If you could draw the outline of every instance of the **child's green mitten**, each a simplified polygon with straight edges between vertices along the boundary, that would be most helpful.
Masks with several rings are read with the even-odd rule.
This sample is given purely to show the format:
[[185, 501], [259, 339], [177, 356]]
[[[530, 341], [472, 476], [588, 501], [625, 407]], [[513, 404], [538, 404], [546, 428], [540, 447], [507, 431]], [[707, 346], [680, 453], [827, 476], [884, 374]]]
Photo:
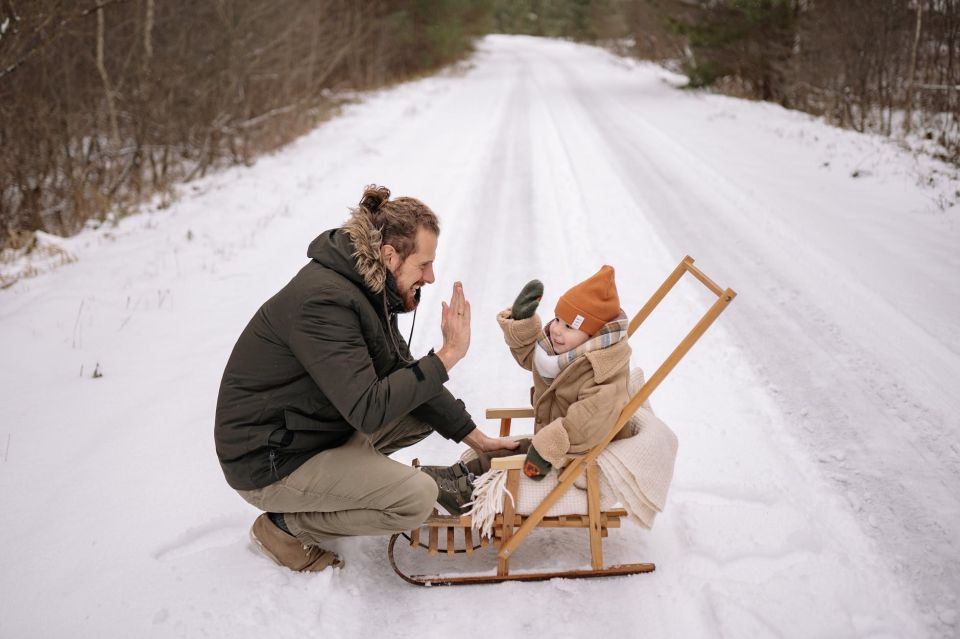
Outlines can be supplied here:
[[536, 450], [532, 445], [529, 448], [524, 462], [523, 471], [526, 476], [537, 481], [541, 480], [549, 473], [552, 468], [552, 464], [544, 459]]
[[527, 283], [515, 300], [511, 310], [511, 318], [518, 320], [526, 319], [533, 316], [543, 295], [544, 288], [542, 283], [538, 280], [534, 279]]

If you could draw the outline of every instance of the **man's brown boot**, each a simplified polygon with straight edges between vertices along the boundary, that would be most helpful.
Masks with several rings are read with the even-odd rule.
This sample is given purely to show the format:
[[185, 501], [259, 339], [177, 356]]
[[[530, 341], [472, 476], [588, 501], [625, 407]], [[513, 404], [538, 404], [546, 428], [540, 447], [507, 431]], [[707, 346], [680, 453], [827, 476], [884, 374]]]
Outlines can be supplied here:
[[269, 519], [267, 513], [263, 513], [255, 521], [250, 531], [250, 536], [255, 545], [260, 551], [279, 565], [283, 566], [295, 571], [321, 571], [328, 567], [341, 567], [344, 563], [336, 553], [322, 549], [318, 546], [305, 546], [295, 537], [283, 531]]

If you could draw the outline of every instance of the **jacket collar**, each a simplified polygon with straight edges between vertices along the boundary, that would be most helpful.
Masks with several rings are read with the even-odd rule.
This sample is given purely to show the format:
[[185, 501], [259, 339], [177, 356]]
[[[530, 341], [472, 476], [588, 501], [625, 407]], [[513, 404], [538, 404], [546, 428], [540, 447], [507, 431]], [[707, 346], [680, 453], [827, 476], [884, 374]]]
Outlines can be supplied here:
[[349, 238], [353, 248], [352, 256], [355, 260], [356, 270], [369, 290], [376, 295], [384, 294], [388, 313], [392, 314], [404, 312], [404, 305], [394, 277], [381, 259], [382, 235], [380, 229], [376, 228], [370, 214], [362, 207], [356, 207], [347, 222], [341, 228]]
[[308, 257], [336, 271], [362, 288], [376, 308], [385, 307], [388, 314], [404, 312], [403, 303], [395, 279], [381, 259], [380, 249], [382, 242], [381, 233], [373, 224], [369, 213], [358, 207], [342, 227], [326, 231], [313, 241], [308, 250]]
[[624, 339], [609, 347], [587, 352], [585, 356], [592, 366], [596, 383], [602, 384], [618, 373], [622, 367], [629, 364], [631, 351], [628, 340]]

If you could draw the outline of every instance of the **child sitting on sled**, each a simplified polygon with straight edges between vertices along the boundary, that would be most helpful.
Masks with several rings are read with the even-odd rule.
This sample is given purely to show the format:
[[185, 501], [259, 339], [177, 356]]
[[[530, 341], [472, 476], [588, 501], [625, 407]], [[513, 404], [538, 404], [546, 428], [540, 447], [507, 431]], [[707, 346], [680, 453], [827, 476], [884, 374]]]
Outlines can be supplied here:
[[[544, 327], [535, 312], [543, 293], [543, 285], [535, 279], [525, 286], [512, 307], [499, 313], [497, 319], [513, 356], [518, 363], [533, 374], [534, 437], [527, 451], [523, 471], [530, 479], [541, 480], [553, 468], [562, 469], [572, 455], [585, 453], [603, 438], [630, 398], [628, 388], [631, 348], [627, 340], [628, 318], [621, 308], [612, 267], [605, 264], [597, 273], [568, 290], [558, 299], [553, 317]], [[619, 439], [632, 435], [632, 428], [625, 426], [614, 439]]]
[[[474, 478], [489, 470], [491, 457], [526, 453], [523, 473], [535, 480], [541, 480], [554, 468], [559, 469], [566, 465], [570, 455], [585, 453], [602, 439], [630, 398], [628, 387], [631, 351], [627, 338], [628, 318], [621, 309], [612, 266], [604, 265], [599, 272], [565, 292], [556, 303], [554, 318], [544, 327], [536, 311], [543, 294], [543, 284], [538, 280], [529, 281], [511, 307], [497, 314], [497, 320], [513, 356], [520, 365], [533, 373], [532, 401], [535, 417], [533, 440], [523, 439], [517, 449], [477, 456], [450, 466], [421, 466], [438, 483], [438, 501], [451, 515], [466, 512], [472, 499]], [[614, 439], [620, 439], [633, 433], [628, 423]]]

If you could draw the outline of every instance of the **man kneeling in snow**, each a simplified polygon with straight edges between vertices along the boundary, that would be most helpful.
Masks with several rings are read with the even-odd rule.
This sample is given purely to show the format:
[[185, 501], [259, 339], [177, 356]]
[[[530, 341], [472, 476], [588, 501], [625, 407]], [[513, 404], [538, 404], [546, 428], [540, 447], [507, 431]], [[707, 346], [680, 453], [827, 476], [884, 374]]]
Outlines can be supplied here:
[[422, 285], [434, 282], [433, 266], [440, 227], [436, 215], [418, 199], [402, 197], [390, 200], [386, 187], [369, 186], [345, 226], [324, 232], [311, 243], [307, 254], [311, 259], [290, 282], [260, 308], [240, 336], [226, 366], [219, 393], [214, 434], [217, 453], [227, 482], [247, 501], [266, 512], [255, 520], [250, 535], [258, 547], [274, 561], [293, 570], [316, 571], [344, 563], [337, 555], [321, 547], [326, 541], [343, 536], [385, 535], [417, 527], [429, 516], [438, 494], [437, 482], [426, 473], [387, 458], [390, 453], [418, 442], [433, 431], [482, 452], [517, 446], [508, 439], [490, 438], [477, 429], [463, 405], [444, 388], [449, 370], [467, 354], [470, 338], [470, 306], [458, 281], [449, 304], [443, 303], [441, 326], [444, 346], [415, 361], [397, 327], [397, 314], [416, 310]]

